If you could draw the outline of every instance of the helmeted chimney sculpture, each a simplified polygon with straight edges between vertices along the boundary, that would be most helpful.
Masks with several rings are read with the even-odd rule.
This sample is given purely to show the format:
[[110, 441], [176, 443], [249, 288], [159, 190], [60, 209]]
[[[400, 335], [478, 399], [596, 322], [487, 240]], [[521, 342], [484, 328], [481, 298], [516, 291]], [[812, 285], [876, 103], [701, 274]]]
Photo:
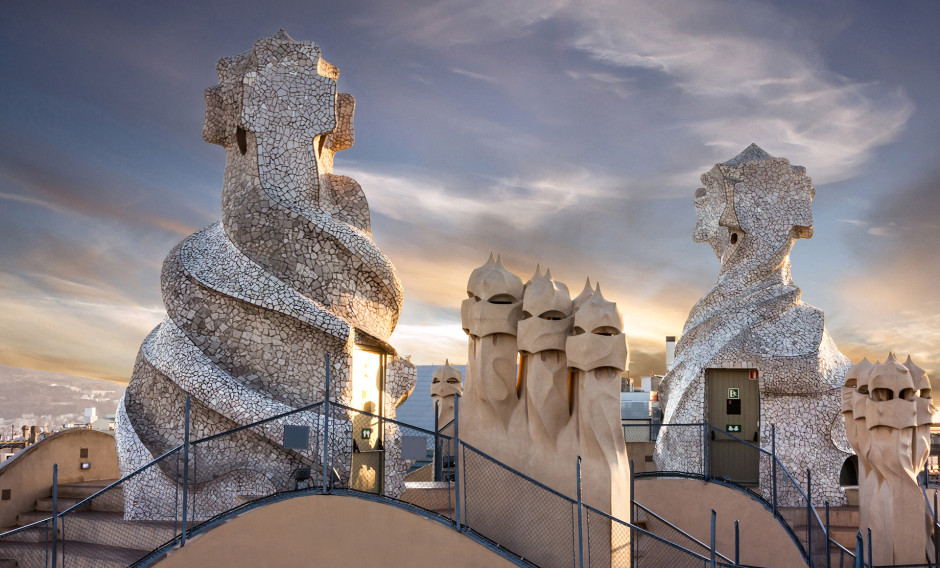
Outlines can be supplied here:
[[446, 360], [444, 366], [433, 369], [430, 391], [437, 415], [436, 419], [438, 428], [443, 428], [453, 421], [454, 417], [455, 398], [463, 395], [463, 385], [460, 371], [452, 366]]
[[[707, 419], [705, 404], [706, 369], [747, 368], [756, 370], [759, 389], [759, 440], [753, 440], [770, 450], [772, 425], [776, 428], [776, 456], [803, 485], [807, 468], [812, 468], [814, 501], [842, 504], [846, 499], [839, 487], [839, 472], [851, 453], [839, 413], [841, 385], [850, 363], [825, 330], [823, 311], [801, 301], [801, 291], [791, 279], [789, 254], [796, 240], [813, 235], [812, 201], [816, 192], [803, 167], [791, 165], [787, 159], [773, 157], [753, 143], [735, 158], [716, 165], [701, 177], [704, 187], [695, 191], [696, 224], [692, 239], [709, 244], [722, 265], [715, 285], [692, 308], [676, 348], [674, 365], [661, 382], [659, 394], [664, 427], [660, 432], [654, 456], [658, 468], [668, 471], [702, 471], [702, 436], [687, 428], [669, 428], [668, 424], [701, 423]], [[771, 484], [769, 462], [760, 460], [760, 490], [770, 498]], [[784, 505], [797, 504], [798, 494], [778, 495]]]
[[860, 530], [871, 529], [871, 555], [875, 565], [904, 565], [923, 564], [929, 559], [934, 563], [926, 502], [917, 478], [925, 465], [930, 451], [930, 426], [937, 421], [937, 410], [932, 403], [930, 383], [926, 373], [909, 358], [903, 365], [891, 353], [885, 362], [872, 364], [864, 360], [850, 369], [846, 376], [842, 408], [848, 439], [859, 458]]
[[[600, 289], [587, 283], [583, 292], [572, 302], [567, 286], [538, 269], [526, 284], [491, 255], [487, 263], [473, 271], [468, 282], [468, 297], [461, 306], [463, 326], [469, 337], [466, 383], [459, 410], [460, 438], [471, 446], [571, 498], [577, 498], [577, 456], [581, 456], [583, 502], [616, 518], [628, 520], [630, 503], [629, 466], [620, 418], [620, 373], [626, 368], [628, 352], [622, 317], [614, 303], [604, 299]], [[521, 527], [505, 526], [514, 516], [496, 500], [484, 510], [478, 504], [473, 513], [478, 527], [488, 525], [502, 536], [507, 547]], [[593, 532], [595, 551], [606, 547], [622, 561], [629, 556], [628, 536], [623, 532]], [[475, 465], [485, 463], [473, 453], [464, 454], [467, 484], [493, 482], [473, 473]], [[540, 561], [555, 564], [561, 559], [546, 557]], [[551, 515], [546, 501], [540, 505]], [[532, 501], [547, 499], [533, 495]], [[517, 507], [508, 501], [504, 507]]]
[[[273, 37], [258, 40], [250, 51], [218, 61], [219, 84], [206, 90], [205, 140], [226, 148], [221, 221], [185, 239], [166, 256], [161, 279], [167, 317], [142, 344], [130, 383], [118, 409], [116, 435], [121, 471], [127, 475], [183, 441], [183, 408], [187, 394], [192, 400], [192, 439], [196, 439], [310, 405], [325, 398], [325, 355], [330, 354], [331, 400], [351, 404], [350, 367], [356, 346], [386, 356], [383, 399], [372, 402], [389, 417], [414, 387], [415, 368], [386, 343], [397, 322], [404, 294], [394, 267], [372, 240], [369, 208], [361, 187], [351, 178], [333, 174], [333, 155], [353, 144], [353, 97], [336, 91], [338, 69], [324, 60], [316, 43], [294, 41], [282, 29]], [[210, 452], [208, 443], [201, 448], [203, 469], [195, 469], [189, 481], [199, 487], [197, 515], [208, 515], [233, 507], [239, 494], [263, 494], [288, 487], [290, 471], [313, 460], [315, 451], [286, 449], [283, 444], [283, 420], [226, 437], [226, 446]], [[128, 518], [160, 518], [160, 503], [172, 503], [178, 487], [175, 475], [152, 468], [124, 486]], [[407, 467], [395, 460], [401, 445], [394, 430], [385, 441], [385, 491], [394, 494]], [[333, 430], [334, 465], [341, 478], [348, 477], [351, 426], [340, 419]], [[320, 415], [294, 416], [291, 423], [319, 424]]]

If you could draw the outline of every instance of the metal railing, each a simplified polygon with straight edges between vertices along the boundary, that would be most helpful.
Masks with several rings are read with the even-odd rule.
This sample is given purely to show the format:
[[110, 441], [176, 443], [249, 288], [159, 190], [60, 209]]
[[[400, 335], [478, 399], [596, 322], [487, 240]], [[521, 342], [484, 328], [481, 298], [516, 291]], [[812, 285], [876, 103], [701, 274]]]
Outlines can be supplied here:
[[[637, 477], [675, 476], [692, 477], [727, 484], [749, 493], [763, 502], [797, 541], [809, 566], [819, 568], [827, 566], [834, 542], [830, 537], [830, 532], [812, 503], [812, 478], [810, 469], [806, 471], [806, 490], [797, 482], [777, 456], [775, 449], [775, 428], [771, 427], [770, 451], [707, 423], [686, 424], [623, 424], [626, 443], [645, 440], [649, 437], [665, 438], [670, 447], [666, 448], [671, 456], [680, 455], [690, 459], [669, 459], [667, 467], [661, 469], [655, 459], [640, 462], [636, 473]], [[854, 557], [843, 546], [839, 556]]]
[[18, 562], [17, 566], [40, 566], [44, 568], [52, 565], [53, 552], [54, 548], [53, 543], [56, 533], [52, 526], [52, 518], [47, 518], [15, 529], [2, 534], [3, 540], [3, 549], [14, 555]]
[[[711, 551], [710, 545], [702, 542], [675, 525], [638, 503], [634, 502], [634, 522], [638, 524], [642, 522], [646, 524], [646, 531], [672, 543], [678, 544], [685, 548], [702, 556], [710, 555]], [[716, 551], [716, 557], [718, 561], [728, 565], [738, 565], [735, 561]], [[736, 534], [735, 550], [739, 550], [739, 545]]]
[[[144, 466], [60, 513], [54, 505], [51, 518], [0, 535], [0, 557], [15, 551], [21, 567], [143, 565], [171, 547], [185, 545], [186, 539], [251, 506], [301, 493], [368, 494], [403, 507], [434, 514], [443, 523], [480, 540], [491, 543], [520, 562], [543, 566], [601, 567], [692, 566], [730, 566], [738, 564], [716, 551], [714, 533], [710, 544], [700, 542], [653, 513], [638, 507], [646, 517], [646, 529], [582, 503], [580, 496], [580, 463], [570, 465], [578, 468], [578, 499], [571, 498], [501, 463], [459, 439], [459, 403], [455, 408], [455, 420], [433, 432], [325, 399], [316, 403], [190, 442], [187, 411], [185, 443], [170, 449]], [[828, 530], [816, 535], [818, 516], [812, 507], [777, 507], [777, 496], [789, 490], [810, 501], [774, 455], [735, 437], [746, 451], [758, 451], [773, 473], [771, 502], [777, 516], [806, 520], [806, 550], [815, 550], [813, 541], [828, 551]], [[704, 449], [700, 469], [666, 473], [708, 477], [713, 473], [708, 466], [706, 437], [711, 430], [707, 424], [687, 425]], [[430, 468], [430, 481], [408, 481], [424, 468]], [[761, 483], [748, 489], [759, 496], [764, 495]]]
[[[251, 502], [278, 494], [302, 489], [321, 488], [324, 470], [324, 425], [327, 411], [324, 402], [318, 402], [299, 409], [277, 415], [191, 442], [189, 452], [187, 518], [194, 528]], [[339, 432], [349, 432], [338, 423], [335, 427]], [[327, 463], [333, 458], [335, 451], [326, 455]]]
[[[493, 542], [522, 560], [538, 566], [586, 568], [702, 567], [709, 566], [710, 559], [664, 537], [586, 505], [580, 501], [580, 463], [578, 463], [578, 499], [573, 499], [496, 460], [471, 445], [461, 442], [459, 447], [463, 501], [461, 524], [465, 531]], [[705, 548], [711, 554], [715, 553], [713, 543], [711, 549]]]
[[643, 568], [647, 567], [678, 568], [701, 568], [717, 566], [713, 547], [709, 556], [698, 554], [649, 531], [615, 518], [590, 506], [583, 505], [584, 519], [583, 537], [586, 541], [587, 556], [583, 565], [592, 568]]

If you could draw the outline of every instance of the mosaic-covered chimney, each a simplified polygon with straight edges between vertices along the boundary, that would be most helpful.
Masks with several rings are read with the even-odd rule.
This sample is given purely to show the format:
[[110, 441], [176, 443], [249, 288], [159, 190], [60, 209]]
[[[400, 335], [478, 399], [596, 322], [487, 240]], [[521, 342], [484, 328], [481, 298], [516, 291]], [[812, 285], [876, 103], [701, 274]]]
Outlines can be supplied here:
[[[846, 499], [839, 485], [840, 470], [851, 454], [840, 415], [840, 387], [851, 363], [839, 350], [825, 328], [823, 311], [802, 301], [802, 291], [791, 279], [790, 253], [797, 240], [813, 236], [812, 202], [816, 191], [804, 168], [769, 154], [753, 143], [737, 156], [715, 166], [701, 177], [703, 186], [694, 193], [696, 221], [692, 240], [709, 244], [721, 266], [715, 283], [691, 310], [675, 349], [674, 364], [661, 382], [659, 394], [664, 426], [658, 437], [654, 456], [658, 469], [702, 474], [706, 470], [750, 479], [752, 471], [729, 471], [733, 464], [712, 451], [710, 463], [703, 463], [702, 436], [691, 428], [671, 427], [667, 424], [697, 424], [709, 420], [722, 437], [725, 432], [747, 432], [745, 441], [770, 450], [772, 427], [775, 431], [777, 457], [800, 484], [805, 486], [806, 471], [811, 467], [814, 501], [844, 504]], [[709, 390], [711, 380], [719, 386], [722, 372], [735, 368], [744, 375], [730, 386], [753, 392], [759, 409], [747, 422], [740, 416], [729, 416], [721, 423], [714, 423], [724, 407], [720, 389]], [[753, 473], [763, 495], [770, 498], [773, 485], [768, 461], [752, 459]], [[777, 497], [785, 505], [797, 504], [800, 496], [793, 492]], [[705, 403], [708, 392], [715, 397], [712, 408]]]
[[[167, 317], [144, 341], [117, 417], [117, 447], [122, 473], [127, 474], [183, 441], [183, 411], [186, 395], [192, 398], [192, 440], [310, 405], [325, 398], [326, 355], [330, 355], [331, 400], [391, 417], [414, 386], [415, 368], [388, 344], [402, 305], [403, 291], [394, 267], [372, 240], [369, 209], [363, 189], [353, 179], [332, 173], [334, 152], [353, 146], [353, 97], [337, 91], [338, 69], [324, 60], [316, 43], [294, 41], [281, 29], [274, 37], [259, 39], [248, 52], [218, 60], [219, 84], [206, 90], [205, 141], [225, 147], [226, 162], [222, 193], [222, 220], [177, 244], [164, 261], [161, 282]], [[194, 473], [202, 495], [213, 495], [214, 506], [195, 507], [203, 515], [234, 505], [239, 494], [262, 494], [288, 487], [292, 469], [312, 461], [314, 450], [285, 449], [281, 421], [226, 438], [230, 447], [200, 458], [212, 467]], [[157, 518], [156, 503], [176, 493], [176, 480], [152, 472], [125, 486], [128, 517]], [[349, 478], [350, 425], [339, 419], [333, 438], [334, 464], [342, 482]], [[394, 432], [386, 441], [385, 492], [394, 494], [407, 467], [395, 461], [401, 444]], [[292, 418], [292, 423], [318, 424], [319, 415]]]

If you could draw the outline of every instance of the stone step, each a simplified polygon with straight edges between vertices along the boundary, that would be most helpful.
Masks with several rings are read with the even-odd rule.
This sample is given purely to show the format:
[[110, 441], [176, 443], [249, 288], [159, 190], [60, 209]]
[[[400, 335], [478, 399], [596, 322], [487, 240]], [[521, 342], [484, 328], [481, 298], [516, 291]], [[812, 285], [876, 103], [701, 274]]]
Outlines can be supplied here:
[[405, 482], [406, 489], [400, 499], [421, 508], [442, 515], [450, 517], [456, 500], [453, 482], [431, 482]]
[[[60, 542], [57, 557], [57, 565], [72, 568], [123, 568], [139, 560], [148, 554], [150, 550], [128, 549], [66, 540]], [[51, 558], [49, 558], [49, 550], [45, 543], [5, 541], [0, 541], [0, 558], [8, 562], [12, 561], [17, 563], [11, 565], [25, 568], [37, 568], [51, 566]]]
[[[849, 527], [855, 527], [856, 531], [859, 525], [859, 508], [856, 506], [841, 506], [839, 507], [830, 507], [830, 526]], [[817, 512], [821, 521], [825, 524], [825, 507], [817, 508]]]
[[[51, 524], [37, 528], [20, 530], [3, 538], [3, 541], [32, 542], [42, 542], [51, 541]], [[18, 529], [20, 527], [8, 527], [0, 529], [0, 533], [4, 533]]]
[[95, 511], [85, 511], [68, 515], [62, 519], [61, 534], [66, 540], [79, 541], [97, 546], [118, 547], [131, 546], [135, 549], [151, 550], [156, 549], [175, 537], [181, 525], [172, 521], [124, 521], [122, 513]]
[[45, 519], [51, 518], [51, 512], [37, 511], [32, 511], [18, 514], [16, 522], [18, 526], [22, 527]]
[[[100, 481], [86, 482], [79, 484], [72, 484], [60, 486], [59, 499], [75, 499], [79, 501], [83, 500], [95, 494], [112, 483], [112, 480], [104, 480]], [[124, 508], [123, 490], [123, 486], [117, 486], [91, 500], [89, 510], [115, 512], [123, 512]], [[65, 509], [60, 504], [60, 511]]]
[[830, 535], [832, 539], [850, 551], [854, 551], [856, 540], [856, 536], [858, 531], [858, 527], [840, 527], [830, 526]]
[[68, 498], [83, 499], [91, 496], [117, 480], [111, 479], [109, 480], [97, 480], [63, 484], [59, 484], [58, 489], [58, 494], [59, 498]]
[[[35, 510], [39, 512], [47, 512], [51, 514], [53, 505], [53, 499], [49, 497], [47, 498], [41, 498], [36, 500]], [[83, 499], [75, 498], [65, 498], [59, 497], [57, 501], [58, 512], [61, 512], [79, 503]]]

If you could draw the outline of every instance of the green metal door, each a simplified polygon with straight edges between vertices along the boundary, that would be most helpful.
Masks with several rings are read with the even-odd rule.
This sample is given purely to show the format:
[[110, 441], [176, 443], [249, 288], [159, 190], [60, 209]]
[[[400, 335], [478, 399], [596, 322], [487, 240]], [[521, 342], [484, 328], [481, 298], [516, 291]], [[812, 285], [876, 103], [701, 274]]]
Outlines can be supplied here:
[[[745, 484], [757, 484], [759, 476], [759, 452], [754, 446], [759, 446], [758, 432], [759, 410], [759, 389], [756, 371], [745, 369], [707, 369], [706, 374], [706, 409], [709, 423], [713, 428], [709, 428], [708, 441], [710, 475]], [[754, 445], [742, 443], [742, 439]]]

